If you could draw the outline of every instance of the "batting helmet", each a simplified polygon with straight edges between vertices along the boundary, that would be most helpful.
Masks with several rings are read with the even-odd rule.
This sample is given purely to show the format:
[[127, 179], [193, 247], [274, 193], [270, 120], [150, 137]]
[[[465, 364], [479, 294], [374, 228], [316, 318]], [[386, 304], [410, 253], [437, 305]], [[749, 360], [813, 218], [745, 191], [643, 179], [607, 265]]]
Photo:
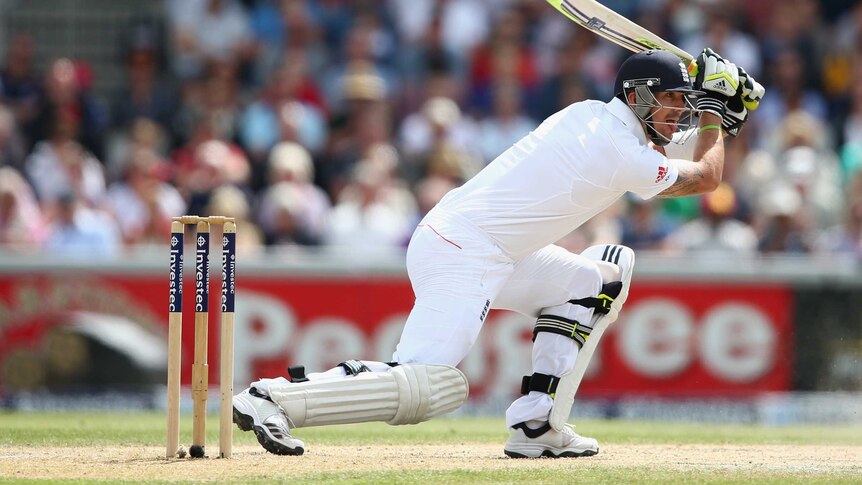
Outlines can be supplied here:
[[[677, 110], [679, 113], [673, 125], [676, 132], [687, 132], [692, 125], [694, 112], [694, 98], [703, 93], [694, 88], [686, 66], [676, 55], [660, 50], [651, 50], [634, 54], [624, 61], [618, 72], [614, 86], [615, 96], [626, 102], [638, 117], [645, 122], [647, 134], [655, 144], [663, 146], [673, 140], [669, 137], [664, 135], [656, 129], [656, 125], [668, 125], [669, 123], [651, 119], [657, 109], [664, 108], [654, 95], [658, 92], [679, 92], [684, 94], [685, 108], [667, 108]], [[634, 101], [630, 102], [628, 94], [635, 93]], [[685, 139], [679, 138], [677, 142], [682, 143]]]
[[652, 81], [647, 85], [652, 92], [665, 91], [677, 91], [697, 95], [703, 92], [694, 89], [686, 66], [681, 59], [675, 55], [663, 50], [650, 50], [634, 54], [624, 61], [617, 74], [614, 87], [614, 95], [621, 96], [625, 88], [633, 88], [633, 83], [627, 86], [626, 83], [632, 83], [639, 80]]

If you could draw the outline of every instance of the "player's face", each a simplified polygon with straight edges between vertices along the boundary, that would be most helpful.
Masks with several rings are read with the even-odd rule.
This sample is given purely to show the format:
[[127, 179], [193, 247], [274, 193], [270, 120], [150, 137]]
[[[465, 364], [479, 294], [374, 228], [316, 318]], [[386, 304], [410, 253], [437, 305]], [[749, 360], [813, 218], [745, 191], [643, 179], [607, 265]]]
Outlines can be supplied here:
[[655, 93], [656, 101], [661, 107], [657, 108], [651, 118], [654, 129], [666, 137], [670, 139], [678, 128], [677, 124], [685, 111], [682, 111], [687, 107], [685, 95], [679, 92], [671, 92], [664, 91]]

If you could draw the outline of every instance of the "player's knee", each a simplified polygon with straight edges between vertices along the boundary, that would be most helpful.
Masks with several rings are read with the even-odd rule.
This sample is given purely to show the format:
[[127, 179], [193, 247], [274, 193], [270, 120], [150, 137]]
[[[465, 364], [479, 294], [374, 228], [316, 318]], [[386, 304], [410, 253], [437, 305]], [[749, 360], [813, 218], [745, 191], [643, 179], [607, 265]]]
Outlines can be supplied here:
[[469, 393], [469, 386], [465, 376], [460, 370], [451, 366], [414, 364], [416, 365], [399, 365], [391, 370], [399, 391], [399, 405], [395, 414], [387, 423], [392, 425], [417, 424], [436, 416], [456, 410], [465, 402]]
[[621, 273], [618, 266], [611, 263], [600, 262], [594, 266], [596, 283], [588, 288], [599, 288], [584, 296], [584, 291], [574, 292], [571, 298], [563, 304], [543, 309], [536, 322], [533, 333], [533, 342], [539, 333], [546, 332], [560, 335], [573, 339], [579, 349], [583, 346], [590, 334], [597, 318], [610, 312], [612, 304], [621, 292], [624, 284], [620, 280]]
[[615, 264], [603, 261], [596, 261], [595, 263], [600, 274], [601, 280], [603, 284], [622, 280], [622, 272], [620, 267]]

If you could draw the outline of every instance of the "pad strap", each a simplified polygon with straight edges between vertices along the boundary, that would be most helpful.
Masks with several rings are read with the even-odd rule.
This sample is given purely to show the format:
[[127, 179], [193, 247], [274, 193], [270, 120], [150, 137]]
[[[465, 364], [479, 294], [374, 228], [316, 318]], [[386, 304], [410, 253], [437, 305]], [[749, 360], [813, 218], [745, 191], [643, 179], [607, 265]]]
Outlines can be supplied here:
[[306, 375], [304, 366], [299, 365], [297, 366], [292, 366], [287, 369], [290, 381], [295, 383], [306, 382], [309, 380]]
[[338, 366], [343, 367], [347, 375], [354, 376], [360, 373], [365, 372], [369, 372], [372, 370], [362, 362], [358, 360], [348, 360], [338, 364]]
[[574, 339], [580, 349], [583, 346], [592, 331], [591, 328], [585, 326], [574, 320], [559, 316], [546, 314], [538, 317], [533, 333], [533, 341], [535, 341], [536, 337], [539, 332], [549, 332], [565, 336]]
[[521, 394], [525, 395], [532, 391], [542, 392], [543, 393], [548, 394], [553, 398], [557, 388], [560, 379], [555, 376], [539, 373], [535, 373], [530, 376], [525, 376], [522, 378], [521, 389]]
[[543, 426], [536, 429], [529, 428], [524, 421], [513, 426], [512, 425], [512, 429], [521, 429], [527, 437], [533, 439], [537, 438], [541, 436], [551, 429], [551, 424], [546, 422]]
[[596, 297], [591, 297], [579, 299], [572, 299], [567, 302], [579, 305], [589, 308], [593, 308], [596, 313], [607, 314], [610, 310], [611, 304], [621, 292], [623, 286], [622, 281], [614, 281], [603, 285], [599, 295]]
[[256, 397], [264, 399], [268, 401], [273, 402], [272, 398], [268, 395], [260, 391], [256, 388], [256, 387], [252, 386], [249, 389], [249, 394]]

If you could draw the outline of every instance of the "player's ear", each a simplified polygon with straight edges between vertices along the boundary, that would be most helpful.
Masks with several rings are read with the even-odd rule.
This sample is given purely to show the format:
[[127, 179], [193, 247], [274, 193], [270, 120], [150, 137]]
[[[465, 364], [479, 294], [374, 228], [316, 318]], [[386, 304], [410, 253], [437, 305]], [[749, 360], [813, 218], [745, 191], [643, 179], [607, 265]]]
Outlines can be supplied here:
[[627, 101], [629, 105], [635, 105], [636, 103], [636, 94], [634, 90], [630, 90], [626, 95]]

